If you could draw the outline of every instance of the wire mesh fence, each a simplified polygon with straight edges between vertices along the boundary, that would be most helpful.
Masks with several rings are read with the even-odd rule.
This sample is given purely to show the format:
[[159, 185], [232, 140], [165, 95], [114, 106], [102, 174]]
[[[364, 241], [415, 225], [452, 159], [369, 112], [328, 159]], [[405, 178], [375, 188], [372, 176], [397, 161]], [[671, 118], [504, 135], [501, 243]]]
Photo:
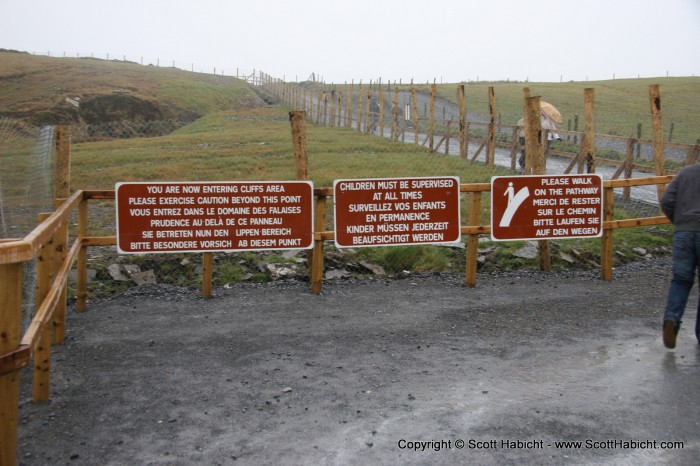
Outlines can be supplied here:
[[141, 138], [158, 137], [167, 135], [178, 129], [191, 123], [193, 121], [171, 120], [163, 120], [161, 121], [114, 121], [101, 124], [84, 125], [73, 125], [71, 128], [71, 138], [73, 143], [91, 142], [115, 139]]
[[36, 128], [15, 120], [0, 117], [0, 238], [22, 238], [36, 226], [38, 212], [53, 210], [53, 187], [52, 183], [53, 165], [52, 153], [53, 145], [53, 128], [49, 126]]
[[[520, 85], [482, 86], [461, 85], [464, 99], [459, 101], [460, 90], [454, 85], [436, 85], [397, 86], [376, 84], [364, 85], [329, 85], [318, 83], [281, 83], [273, 79], [263, 78], [263, 88], [277, 95], [291, 106], [305, 111], [312, 122], [320, 125], [344, 127], [426, 147], [433, 153], [458, 156], [468, 160], [503, 166], [517, 172], [524, 157], [525, 147], [519, 120], [523, 114], [523, 89]], [[661, 152], [664, 164], [661, 169], [657, 166], [658, 140], [650, 108], [651, 92], [644, 83], [625, 84], [622, 92], [628, 95], [611, 95], [612, 91], [604, 87], [596, 94], [596, 88], [584, 89], [601, 98], [587, 112], [585, 94], [575, 95], [573, 87], [565, 92], [551, 89], [556, 104], [561, 106], [562, 117], [555, 127], [544, 132], [550, 141], [546, 144], [546, 174], [556, 174], [596, 172], [606, 179], [642, 177], [658, 174], [672, 174], [685, 165], [697, 163], [700, 141], [697, 137], [697, 130], [689, 123], [700, 107], [699, 97], [692, 93], [680, 96], [672, 92], [664, 103], [664, 127], [659, 129], [663, 137]], [[653, 187], [619, 190], [620, 199], [640, 201], [628, 204], [643, 207], [647, 204], [651, 206], [648, 211], [658, 211], [657, 190]], [[531, 94], [546, 94], [549, 89], [536, 87]], [[593, 134], [593, 144], [585, 143], [586, 134]]]
[[[431, 154], [420, 162], [426, 174], [433, 175], [430, 163], [445, 155], [456, 161], [464, 159], [460, 169], [475, 171], [486, 168], [490, 129], [493, 128], [494, 163], [515, 170], [517, 157], [522, 149], [516, 122], [522, 114], [522, 108], [504, 108], [490, 115], [491, 103], [486, 93], [470, 91], [466, 97], [465, 122], [459, 121], [462, 111], [457, 100], [441, 93], [433, 99], [428, 86], [418, 92], [393, 88], [344, 88], [336, 91], [300, 86], [292, 91], [286, 90], [282, 97], [293, 108], [304, 109], [312, 122], [327, 126], [344, 127], [363, 133], [378, 135], [407, 143], [416, 143], [429, 149]], [[595, 133], [595, 143], [598, 153], [597, 173], [608, 170], [604, 178], [653, 175], [654, 146], [647, 131], [639, 131], [636, 123], [612, 134]], [[157, 137], [166, 135], [190, 123], [186, 121], [120, 121], [95, 125], [75, 126], [71, 128], [72, 143], [82, 143], [114, 139]], [[570, 164], [581, 152], [585, 126], [583, 102], [567, 110], [565, 118], [556, 131], [559, 137], [548, 148], [547, 168], [557, 173], [578, 169]], [[628, 192], [618, 191], [616, 205], [639, 217], [659, 215], [655, 187], [633, 187]], [[1, 218], [7, 225], [1, 232], [3, 237], [22, 237], [23, 233], [17, 220], [10, 221], [9, 213], [21, 210], [20, 203], [11, 200], [10, 195], [4, 193], [4, 185], [14, 183], [14, 190], [38, 194], [39, 188], [30, 188], [30, 181], [17, 181], [24, 178], [11, 176], [3, 167]], [[0, 144], [7, 144], [22, 138], [32, 154], [46, 130], [28, 127], [15, 122], [7, 122], [0, 129]], [[671, 173], [679, 166], [697, 161], [697, 145], [666, 141], [664, 153], [669, 163], [667, 170]], [[615, 127], [609, 122], [622, 117], [604, 107], [596, 108], [595, 119], [602, 122], [601, 127]], [[36, 213], [47, 208], [36, 206], [28, 210], [27, 232], [35, 224]], [[445, 261], [463, 261], [463, 245], [458, 247]], [[399, 272], [408, 266], [397, 258], [389, 257], [385, 261], [399, 264], [391, 267]], [[462, 219], [468, 218], [469, 204], [463, 198]], [[332, 209], [328, 209], [328, 223], [332, 226]], [[357, 254], [364, 258], [371, 253], [363, 251]], [[391, 256], [394, 252], [388, 247], [386, 255]], [[465, 141], [460, 140], [461, 132], [466, 134]], [[644, 101], [647, 97], [642, 95], [635, 98]], [[455, 173], [439, 173], [443, 175], [459, 175]], [[642, 121], [643, 113], [636, 115]], [[50, 181], [43, 185], [49, 188]]]
[[[37, 128], [15, 120], [0, 117], [0, 239], [23, 238], [37, 226], [39, 212], [52, 212], [54, 203], [53, 188], [53, 142], [54, 138], [53, 127], [49, 126]], [[23, 271], [23, 331], [29, 323], [34, 312], [36, 304], [36, 259], [24, 262]]]

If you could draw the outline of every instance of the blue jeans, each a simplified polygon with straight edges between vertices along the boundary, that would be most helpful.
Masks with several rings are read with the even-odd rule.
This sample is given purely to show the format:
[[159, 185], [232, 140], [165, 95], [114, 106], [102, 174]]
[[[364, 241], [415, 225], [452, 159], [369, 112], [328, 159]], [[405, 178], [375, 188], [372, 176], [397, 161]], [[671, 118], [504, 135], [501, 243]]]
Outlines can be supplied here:
[[[664, 315], [664, 320], [673, 320], [679, 327], [687, 304], [689, 295], [694, 283], [696, 269], [700, 266], [700, 232], [694, 231], [675, 231], [673, 239], [673, 273], [668, 295], [667, 303]], [[698, 305], [695, 333], [700, 343], [700, 301]]]

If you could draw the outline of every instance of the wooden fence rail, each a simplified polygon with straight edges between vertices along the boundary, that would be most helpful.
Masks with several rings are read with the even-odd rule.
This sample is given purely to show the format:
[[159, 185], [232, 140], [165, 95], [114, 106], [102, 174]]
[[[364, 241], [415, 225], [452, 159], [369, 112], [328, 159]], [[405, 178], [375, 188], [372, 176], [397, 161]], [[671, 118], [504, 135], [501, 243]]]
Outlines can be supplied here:
[[[60, 344], [65, 334], [65, 316], [66, 290], [69, 271], [77, 262], [76, 309], [79, 313], [86, 309], [87, 287], [87, 247], [116, 245], [116, 236], [90, 236], [88, 230], [88, 200], [115, 199], [114, 190], [87, 190], [76, 192], [66, 199], [31, 232], [25, 238], [0, 242], [0, 382], [0, 465], [11, 465], [16, 463], [17, 434], [19, 410], [19, 370], [29, 365], [34, 357], [34, 383], [33, 398], [35, 402], [48, 400], [49, 393], [51, 344]], [[604, 232], [601, 242], [601, 280], [612, 280], [613, 234], [614, 229], [669, 223], [665, 216], [613, 220], [614, 202], [614, 189], [646, 185], [662, 186], [672, 181], [673, 175], [656, 177], [612, 180], [604, 180]], [[461, 226], [461, 233], [467, 236], [465, 286], [470, 287], [476, 286], [478, 235], [490, 234], [490, 226], [480, 224], [482, 194], [491, 190], [490, 183], [461, 184], [460, 191], [470, 196], [469, 224]], [[332, 187], [314, 188], [315, 206], [314, 246], [310, 266], [311, 293], [321, 293], [324, 264], [324, 241], [334, 240], [334, 231], [325, 231], [327, 198], [333, 195]], [[42, 291], [36, 312], [24, 335], [20, 337], [22, 313], [22, 264], [38, 257], [48, 262], [37, 268]], [[67, 227], [71, 213], [78, 209], [78, 232], [69, 249]], [[210, 298], [213, 272], [212, 261], [203, 271], [202, 295]]]
[[[409, 90], [394, 87], [394, 100], [385, 98], [382, 86], [370, 83], [368, 91], [364, 93], [362, 83], [358, 85], [356, 104], [353, 100], [353, 84], [344, 84], [345, 91], [327, 91], [325, 86], [314, 85], [307, 91], [308, 82], [303, 84], [286, 82], [265, 75], [260, 77], [263, 89], [276, 96], [296, 110], [307, 111], [308, 120], [320, 125], [337, 126], [355, 127], [359, 132], [384, 134], [383, 128], [385, 116], [389, 116], [392, 125], [391, 138], [396, 141], [405, 141], [406, 133], [414, 132], [414, 144], [425, 146], [432, 152], [449, 148], [451, 119], [446, 119], [444, 106], [442, 121], [435, 116], [436, 84], [430, 85], [429, 100], [420, 116], [417, 100], [417, 90], [412, 84]], [[556, 131], [567, 141], [578, 147], [579, 167], [586, 165], [587, 173], [594, 173], [596, 163], [619, 165], [620, 161], [598, 159], [596, 141], [624, 141], [635, 140], [637, 159], [642, 146], [649, 146], [653, 151], [652, 165], [635, 164], [634, 168], [659, 176], [674, 173], [664, 168], [664, 149], [674, 148], [678, 152], [685, 152], [685, 165], [695, 163], [700, 152], [700, 140], [693, 144], [681, 144], [663, 140], [660, 108], [661, 100], [659, 86], [653, 85], [648, 87], [653, 129], [651, 140], [642, 140], [639, 128], [636, 138], [597, 133], [594, 126], [595, 92], [593, 88], [584, 89], [583, 102], [583, 113], [584, 131], [578, 131], [579, 115], [575, 115], [575, 123], [572, 131], [570, 120], [567, 129], [563, 125]], [[466, 121], [466, 108], [463, 84], [458, 84], [457, 91], [459, 127], [457, 136], [460, 141], [459, 156], [466, 159], [470, 142], [480, 144], [471, 161], [475, 161], [482, 154], [486, 165], [492, 165], [494, 160], [494, 148], [498, 146], [512, 148], [517, 140], [513, 125], [501, 124], [500, 117], [496, 110], [496, 98], [494, 88], [489, 86], [487, 98], [489, 110], [488, 121]], [[337, 108], [332, 114], [337, 113], [337, 120], [328, 116], [325, 104], [322, 109], [321, 102], [327, 103], [330, 95], [332, 103], [337, 99]], [[398, 92], [409, 94], [411, 103], [406, 102], [403, 109], [399, 109]], [[504, 131], [511, 136], [511, 142], [500, 141], [494, 136]], [[483, 137], [470, 136], [469, 130], [483, 126]], [[573, 153], [546, 149], [547, 153], [571, 157]], [[370, 100], [377, 100], [375, 110], [370, 110]], [[418, 138], [421, 132], [425, 134], [423, 142]], [[391, 107], [392, 111], [385, 111], [385, 107]], [[370, 122], [379, 119], [378, 124]]]

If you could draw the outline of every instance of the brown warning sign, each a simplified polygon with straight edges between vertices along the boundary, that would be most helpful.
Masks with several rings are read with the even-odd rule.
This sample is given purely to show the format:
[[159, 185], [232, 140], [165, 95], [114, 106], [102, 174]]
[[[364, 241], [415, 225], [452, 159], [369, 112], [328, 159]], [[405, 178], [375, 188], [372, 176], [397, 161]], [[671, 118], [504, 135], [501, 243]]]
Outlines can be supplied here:
[[600, 175], [577, 175], [493, 177], [491, 183], [491, 238], [496, 241], [565, 238], [596, 237], [603, 235], [603, 184]]
[[334, 180], [334, 204], [335, 242], [337, 247], [361, 247], [394, 245], [447, 243], [459, 241], [461, 237], [460, 218], [460, 194], [459, 179], [455, 177], [435, 177], [437, 178], [364, 179]]
[[193, 183], [187, 182], [165, 183], [120, 183], [116, 184], [117, 245], [120, 253], [234, 251], [240, 250], [307, 249], [313, 247], [313, 187], [311, 182], [301, 181], [266, 181], [262, 182], [221, 182]]

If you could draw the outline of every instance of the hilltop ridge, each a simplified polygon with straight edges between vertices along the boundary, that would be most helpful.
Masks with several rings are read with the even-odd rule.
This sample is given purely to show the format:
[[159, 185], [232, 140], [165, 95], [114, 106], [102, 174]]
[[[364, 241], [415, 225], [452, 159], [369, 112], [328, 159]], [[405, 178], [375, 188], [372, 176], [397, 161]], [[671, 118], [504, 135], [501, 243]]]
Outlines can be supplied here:
[[33, 125], [54, 124], [97, 124], [109, 121], [127, 120], [146, 121], [174, 119], [179, 120], [192, 120], [212, 111], [264, 106], [264, 102], [245, 81], [233, 77], [191, 72], [173, 68], [142, 65], [133, 62], [92, 58], [60, 58], [32, 55], [25, 52], [0, 49], [0, 116], [23, 120]]

